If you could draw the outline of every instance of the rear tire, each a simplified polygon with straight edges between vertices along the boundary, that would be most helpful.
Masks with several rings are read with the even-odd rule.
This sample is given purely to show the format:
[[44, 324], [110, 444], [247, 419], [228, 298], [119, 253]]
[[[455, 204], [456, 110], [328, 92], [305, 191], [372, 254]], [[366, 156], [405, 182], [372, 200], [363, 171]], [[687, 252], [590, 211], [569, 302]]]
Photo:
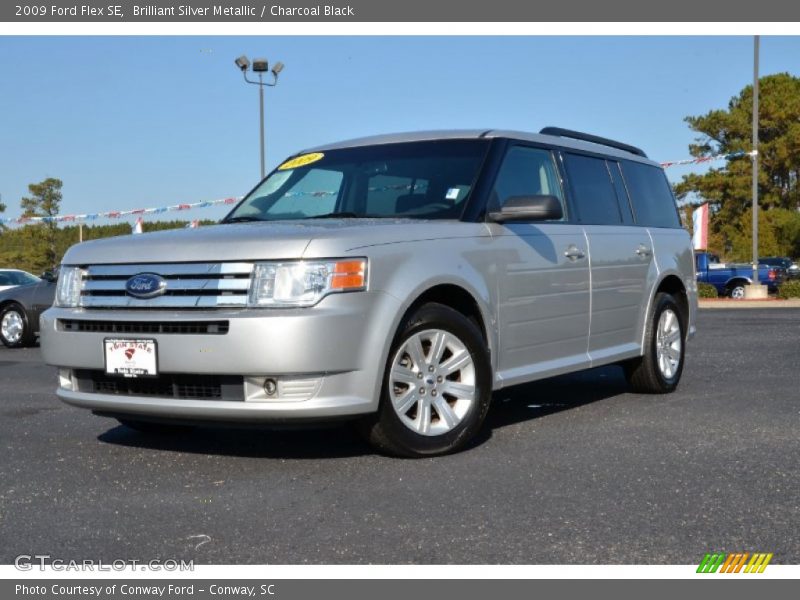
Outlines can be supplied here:
[[679, 382], [682, 374], [685, 352], [685, 327], [686, 319], [672, 295], [659, 292], [654, 299], [652, 312], [649, 318], [645, 335], [645, 352], [643, 356], [625, 363], [624, 367], [631, 390], [639, 393], [660, 394], [674, 392]]
[[491, 401], [492, 375], [488, 349], [479, 329], [464, 315], [445, 305], [430, 303], [422, 306], [400, 325], [389, 353], [384, 373], [382, 390], [378, 412], [359, 422], [359, 430], [373, 446], [387, 454], [406, 457], [422, 457], [446, 454], [463, 448], [479, 431], [484, 421]]
[[35, 337], [26, 312], [22, 306], [16, 303], [11, 303], [0, 310], [0, 340], [6, 346], [10, 348], [16, 348], [30, 346], [33, 344]]

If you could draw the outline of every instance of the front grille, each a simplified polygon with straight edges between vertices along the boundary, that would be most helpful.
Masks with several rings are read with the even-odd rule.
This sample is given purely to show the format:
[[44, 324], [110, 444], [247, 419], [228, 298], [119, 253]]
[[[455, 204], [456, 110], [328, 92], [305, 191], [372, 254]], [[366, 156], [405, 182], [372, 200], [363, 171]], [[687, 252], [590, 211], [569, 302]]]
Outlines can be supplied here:
[[154, 397], [178, 399], [244, 401], [243, 383], [243, 377], [199, 374], [164, 374], [151, 378], [128, 378], [109, 375], [99, 370], [76, 370], [74, 374], [79, 392], [129, 396]]
[[[81, 289], [81, 306], [88, 308], [195, 308], [246, 307], [253, 263], [156, 263], [155, 264], [91, 265], [85, 269]], [[134, 297], [126, 291], [126, 282], [133, 276], [146, 273], [159, 275], [167, 282], [162, 295], [146, 299]]]
[[229, 321], [156, 321], [149, 322], [121, 321], [84, 320], [72, 319], [60, 319], [58, 322], [60, 330], [70, 332], [114, 333], [119, 334], [191, 334], [220, 335], [228, 334], [229, 329]]

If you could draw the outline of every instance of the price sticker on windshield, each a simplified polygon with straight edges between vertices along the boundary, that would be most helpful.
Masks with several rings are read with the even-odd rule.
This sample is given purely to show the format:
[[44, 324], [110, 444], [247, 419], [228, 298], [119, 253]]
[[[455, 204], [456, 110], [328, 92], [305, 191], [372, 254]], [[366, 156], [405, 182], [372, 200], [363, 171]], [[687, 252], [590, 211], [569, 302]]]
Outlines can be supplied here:
[[324, 153], [311, 153], [296, 157], [285, 162], [278, 167], [278, 170], [287, 170], [309, 165], [320, 160], [324, 157]]

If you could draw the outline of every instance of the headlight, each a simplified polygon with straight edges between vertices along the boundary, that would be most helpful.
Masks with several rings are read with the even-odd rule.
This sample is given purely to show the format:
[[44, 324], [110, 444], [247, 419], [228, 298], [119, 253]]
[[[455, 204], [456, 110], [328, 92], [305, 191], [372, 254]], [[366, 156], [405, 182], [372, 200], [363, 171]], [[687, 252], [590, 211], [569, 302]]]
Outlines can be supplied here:
[[329, 293], [363, 291], [367, 286], [367, 260], [362, 258], [321, 261], [273, 262], [257, 263], [253, 271], [249, 295], [249, 307], [305, 307], [314, 305]]
[[57, 285], [55, 297], [55, 305], [59, 307], [66, 307], [70, 308], [79, 306], [83, 281], [84, 271], [77, 267], [62, 266], [60, 270]]

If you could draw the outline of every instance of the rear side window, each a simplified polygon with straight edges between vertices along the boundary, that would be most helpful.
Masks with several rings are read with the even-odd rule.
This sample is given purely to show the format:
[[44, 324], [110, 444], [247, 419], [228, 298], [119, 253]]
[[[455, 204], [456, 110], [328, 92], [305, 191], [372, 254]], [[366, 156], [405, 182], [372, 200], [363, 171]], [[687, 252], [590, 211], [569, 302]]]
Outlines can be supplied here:
[[564, 160], [578, 215], [580, 222], [585, 224], [618, 225], [623, 223], [616, 192], [605, 160], [581, 155], [565, 154]]
[[649, 227], [677, 228], [681, 226], [672, 192], [666, 177], [661, 169], [654, 166], [624, 160], [622, 167], [624, 177], [633, 207], [637, 224]]

